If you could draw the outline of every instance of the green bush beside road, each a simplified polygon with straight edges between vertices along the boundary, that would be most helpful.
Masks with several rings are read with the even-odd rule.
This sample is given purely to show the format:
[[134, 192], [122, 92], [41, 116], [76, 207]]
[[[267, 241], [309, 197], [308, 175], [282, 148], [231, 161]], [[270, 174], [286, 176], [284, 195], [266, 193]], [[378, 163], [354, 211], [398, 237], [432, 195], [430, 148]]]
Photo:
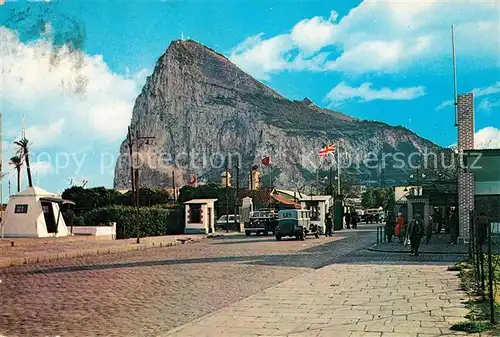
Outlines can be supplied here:
[[137, 236], [137, 224], [139, 224], [140, 233], [141, 237], [152, 236], [157, 236], [175, 234], [180, 234], [184, 232], [184, 215], [182, 206], [164, 206], [142, 207], [138, 210], [132, 206], [113, 205], [95, 209], [88, 212], [84, 215], [86, 224], [99, 225], [101, 224], [106, 225], [110, 222], [116, 222], [116, 227], [117, 239], [125, 239]]

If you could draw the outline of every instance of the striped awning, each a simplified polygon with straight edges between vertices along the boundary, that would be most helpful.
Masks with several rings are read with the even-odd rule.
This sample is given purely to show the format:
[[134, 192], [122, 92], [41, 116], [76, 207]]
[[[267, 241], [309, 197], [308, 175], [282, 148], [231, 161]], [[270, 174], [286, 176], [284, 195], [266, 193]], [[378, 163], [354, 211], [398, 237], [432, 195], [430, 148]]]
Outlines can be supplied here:
[[301, 209], [301, 207], [300, 203], [294, 202], [294, 201], [280, 195], [272, 194], [271, 197], [280, 203], [293, 206], [297, 209]]

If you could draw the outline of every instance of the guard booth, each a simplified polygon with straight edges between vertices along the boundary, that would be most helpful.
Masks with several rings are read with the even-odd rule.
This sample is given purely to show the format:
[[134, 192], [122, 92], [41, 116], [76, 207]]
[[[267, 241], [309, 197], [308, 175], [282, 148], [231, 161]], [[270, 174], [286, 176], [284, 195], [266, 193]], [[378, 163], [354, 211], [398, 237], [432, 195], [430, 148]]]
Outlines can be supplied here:
[[215, 232], [215, 224], [214, 205], [217, 199], [194, 199], [184, 203], [185, 205], [185, 234], [207, 234]]
[[341, 195], [337, 195], [334, 200], [334, 216], [335, 214], [334, 223], [334, 230], [342, 230], [344, 222], [343, 221], [344, 215], [343, 198]]
[[301, 207], [303, 209], [307, 209], [311, 211], [311, 223], [318, 226], [320, 234], [324, 234], [326, 230], [326, 217], [330, 210], [331, 206], [333, 206], [333, 197], [329, 195], [312, 195], [306, 198], [302, 198], [300, 201]]

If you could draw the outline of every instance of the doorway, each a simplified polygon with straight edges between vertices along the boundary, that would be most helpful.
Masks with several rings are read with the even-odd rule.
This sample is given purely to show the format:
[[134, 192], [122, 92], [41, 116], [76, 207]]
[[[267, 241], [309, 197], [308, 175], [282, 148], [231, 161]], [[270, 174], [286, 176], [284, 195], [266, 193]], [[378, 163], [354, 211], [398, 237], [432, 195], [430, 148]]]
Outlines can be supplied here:
[[420, 219], [421, 219], [425, 221], [428, 219], [424, 219], [424, 212], [425, 204], [423, 203], [413, 203], [413, 217], [414, 219], [417, 212], [420, 213]]
[[44, 217], [48, 233], [57, 233], [57, 226], [53, 210], [52, 203], [50, 202], [41, 202], [44, 215]]

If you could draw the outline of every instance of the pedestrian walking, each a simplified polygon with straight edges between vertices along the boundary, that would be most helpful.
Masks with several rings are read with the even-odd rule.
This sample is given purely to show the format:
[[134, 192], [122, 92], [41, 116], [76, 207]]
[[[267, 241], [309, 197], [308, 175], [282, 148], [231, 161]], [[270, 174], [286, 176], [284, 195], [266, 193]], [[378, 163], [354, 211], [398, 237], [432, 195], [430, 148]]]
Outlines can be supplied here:
[[424, 224], [423, 220], [422, 220], [419, 212], [418, 211], [415, 215], [415, 219], [411, 222], [409, 228], [409, 232], [411, 247], [411, 255], [418, 256], [419, 254], [419, 250], [421, 242], [421, 240], [425, 232]]
[[403, 243], [405, 238], [405, 219], [402, 213], [398, 213], [396, 229], [395, 230], [396, 237], [398, 237], [400, 243]]
[[432, 215], [431, 219], [433, 232], [439, 234], [441, 230], [441, 218], [442, 218], [440, 213], [439, 210], [436, 210]]
[[449, 223], [450, 241], [451, 244], [457, 244], [457, 241], [459, 233], [458, 222], [458, 218], [456, 213], [453, 209], [451, 212]]
[[349, 229], [350, 229], [351, 219], [351, 215], [348, 211], [345, 215], [346, 228]]
[[432, 221], [428, 221], [428, 224], [426, 226], [426, 244], [430, 244], [429, 243], [432, 237], [434, 228], [434, 222]]
[[385, 228], [385, 232], [387, 237], [387, 241], [390, 243], [392, 242], [392, 238], [395, 233], [396, 219], [393, 212], [391, 210], [388, 215]]
[[325, 237], [332, 236], [332, 228], [333, 226], [332, 217], [330, 213], [327, 213], [326, 218], [326, 224]]
[[351, 217], [352, 228], [355, 229], [357, 229], [357, 226], [358, 220], [356, 212], [352, 212]]

